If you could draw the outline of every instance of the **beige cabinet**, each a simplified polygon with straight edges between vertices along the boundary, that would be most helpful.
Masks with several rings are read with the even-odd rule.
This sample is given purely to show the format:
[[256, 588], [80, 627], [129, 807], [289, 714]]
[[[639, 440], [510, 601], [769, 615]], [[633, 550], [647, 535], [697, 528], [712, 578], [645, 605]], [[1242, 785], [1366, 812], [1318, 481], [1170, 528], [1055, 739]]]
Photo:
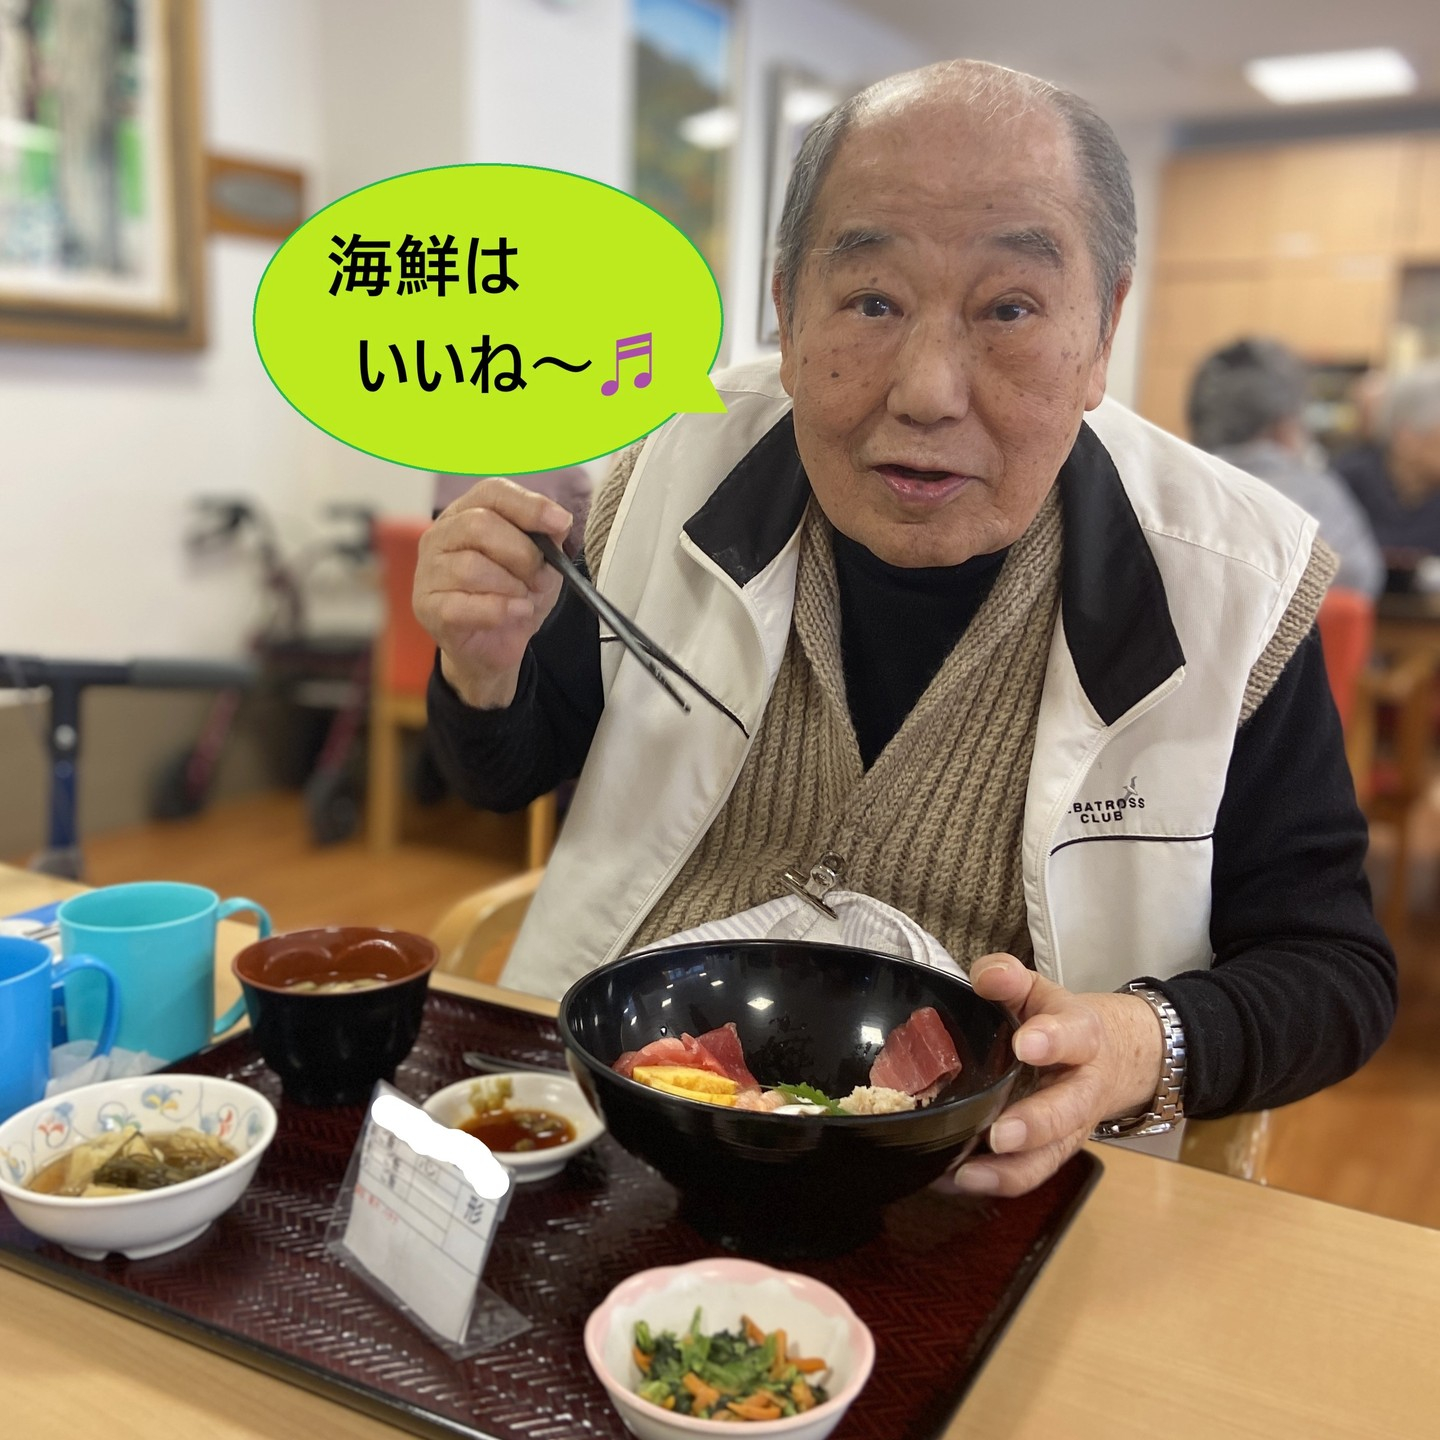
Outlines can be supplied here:
[[1162, 184], [1154, 274], [1147, 308], [1139, 405], [1145, 416], [1183, 435], [1185, 398], [1195, 367], [1218, 346], [1250, 334], [1282, 339], [1312, 362], [1383, 364], [1405, 260], [1440, 259], [1440, 135], [1422, 133], [1181, 154], [1168, 165]]
[[1148, 360], [1142, 371], [1136, 407], [1142, 416], [1173, 434], [1188, 438], [1189, 428], [1185, 413], [1191, 380], [1194, 372], [1194, 362], [1187, 360]]
[[1300, 144], [1276, 151], [1271, 171], [1273, 182], [1268, 213], [1268, 254], [1271, 258], [1304, 259], [1320, 256], [1393, 254], [1396, 247], [1407, 136], [1341, 142]]
[[1388, 256], [1354, 255], [1274, 263], [1269, 272], [1255, 330], [1285, 342], [1312, 362], [1383, 362], [1389, 325], [1393, 313], [1397, 270]]
[[1265, 303], [1266, 267], [1253, 262], [1232, 267], [1200, 266], [1162, 268], [1152, 283], [1148, 305], [1149, 358], [1160, 360], [1186, 360], [1203, 355], [1236, 337], [1255, 333], [1261, 326]]
[[1412, 137], [1405, 167], [1400, 218], [1400, 246], [1405, 255], [1416, 259], [1440, 262], [1440, 135]]
[[1220, 152], [1202, 152], [1178, 157], [1169, 163], [1163, 180], [1156, 255], [1158, 263], [1207, 263], [1261, 259], [1267, 254], [1276, 152], [1258, 148]]

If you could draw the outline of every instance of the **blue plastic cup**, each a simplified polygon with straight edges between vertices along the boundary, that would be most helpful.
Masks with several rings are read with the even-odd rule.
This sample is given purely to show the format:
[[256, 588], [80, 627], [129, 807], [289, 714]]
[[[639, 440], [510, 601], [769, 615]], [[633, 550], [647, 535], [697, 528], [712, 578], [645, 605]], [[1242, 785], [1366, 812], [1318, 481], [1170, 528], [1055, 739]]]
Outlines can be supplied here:
[[[114, 1045], [127, 1050], [144, 1051], [170, 1063], [196, 1053], [237, 1022], [244, 1010], [243, 998], [217, 1019], [214, 1014], [215, 940], [218, 921], [240, 910], [256, 914], [261, 938], [271, 934], [270, 916], [256, 902], [242, 897], [223, 900], [205, 887], [173, 882], [141, 882], [97, 889], [66, 900], [57, 911], [63, 954], [95, 955], [112, 967], [121, 991], [121, 1018]], [[91, 985], [75, 995], [70, 1008], [70, 1037], [88, 1038], [99, 1033], [102, 1021], [99, 997]]]
[[56, 964], [48, 947], [34, 940], [0, 936], [0, 1121], [43, 1098], [49, 1078], [54, 1005], [66, 1002], [65, 981], [81, 971], [97, 971], [103, 981], [106, 996], [103, 1017], [97, 1029], [97, 1054], [107, 1054], [114, 1043], [119, 1018], [120, 990], [114, 973], [102, 962], [86, 955], [75, 955]]

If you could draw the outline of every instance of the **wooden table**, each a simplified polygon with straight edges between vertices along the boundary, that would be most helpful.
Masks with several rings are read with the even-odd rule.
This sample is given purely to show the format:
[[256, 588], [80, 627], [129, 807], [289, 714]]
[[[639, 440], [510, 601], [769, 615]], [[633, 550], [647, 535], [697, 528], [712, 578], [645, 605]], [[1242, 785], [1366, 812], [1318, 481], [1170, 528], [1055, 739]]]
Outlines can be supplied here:
[[[1440, 1425], [1440, 1234], [1113, 1148], [1102, 1147], [1104, 1175], [972, 1389], [945, 1440], [1116, 1440], [1121, 1437], [1174, 1440], [1359, 1440], [1363, 1437], [1423, 1438]], [[111, 1440], [202, 1435], [207, 1440], [397, 1440], [396, 1428], [7, 1270], [0, 1268], [0, 1431], [19, 1440], [61, 1440], [103, 1432]], [[62, 882], [0, 867], [0, 916], [34, 906], [72, 890]], [[441, 977], [445, 988], [553, 1013], [553, 1006], [473, 983]], [[245, 926], [224, 922], [219, 950], [222, 962], [250, 935]], [[223, 1004], [236, 994], [226, 963], [220, 963], [216, 983]]]

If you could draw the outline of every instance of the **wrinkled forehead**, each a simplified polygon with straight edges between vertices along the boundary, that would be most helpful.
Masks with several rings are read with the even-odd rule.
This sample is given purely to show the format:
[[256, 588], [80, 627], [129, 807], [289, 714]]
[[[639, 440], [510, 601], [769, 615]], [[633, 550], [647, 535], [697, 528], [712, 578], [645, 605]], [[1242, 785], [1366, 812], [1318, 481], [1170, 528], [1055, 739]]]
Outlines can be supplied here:
[[839, 144], [819, 190], [812, 236], [814, 249], [824, 251], [843, 233], [859, 227], [915, 226], [949, 242], [965, 242], [992, 230], [1020, 226], [1053, 233], [1063, 252], [1083, 249], [1085, 216], [1073, 143], [1061, 117], [1042, 105], [994, 105], [939, 100], [906, 103], [863, 114]]

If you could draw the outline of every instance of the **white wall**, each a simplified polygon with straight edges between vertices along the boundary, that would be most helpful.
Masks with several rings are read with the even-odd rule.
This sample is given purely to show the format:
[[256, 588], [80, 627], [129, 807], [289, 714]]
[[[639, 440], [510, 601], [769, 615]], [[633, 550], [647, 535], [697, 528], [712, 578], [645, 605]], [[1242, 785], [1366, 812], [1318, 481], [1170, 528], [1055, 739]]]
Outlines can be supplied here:
[[750, 0], [743, 10], [743, 57], [738, 89], [743, 124], [735, 152], [730, 235], [732, 269], [725, 286], [726, 339], [722, 357], [736, 364], [766, 352], [758, 339], [761, 295], [768, 292], [769, 278], [765, 268], [766, 214], [770, 136], [768, 131], [772, 70], [781, 65], [802, 69], [848, 93], [877, 79], [945, 57], [930, 55], [899, 32], [831, 0]]
[[469, 161], [536, 165], [567, 170], [625, 189], [631, 176], [631, 94], [633, 70], [629, 0], [468, 0], [465, 52], [468, 73], [466, 138]]
[[1171, 148], [1170, 126], [1158, 122], [1150, 125], [1130, 125], [1116, 130], [1129, 162], [1135, 196], [1138, 229], [1136, 275], [1112, 349], [1108, 393], [1126, 405], [1134, 407], [1139, 393], [1141, 368], [1144, 359], [1141, 341], [1144, 315], [1148, 304], [1157, 230], [1161, 171]]
[[[216, 236], [206, 244], [209, 342], [203, 350], [177, 354], [0, 344], [0, 649], [101, 656], [235, 654], [257, 613], [257, 584], [250, 567], [226, 566], [191, 572], [181, 544], [189, 497], [201, 491], [246, 493], [297, 520], [300, 482], [317, 462], [317, 433], [276, 393], [255, 357], [249, 322], [253, 294], [271, 250], [262, 242]], [[210, 148], [296, 166], [314, 176], [322, 166], [322, 117], [316, 81], [325, 42], [316, 0], [208, 0], [202, 34], [205, 142]]]
[[[424, 0], [423, 11], [403, 0], [317, 0], [326, 40], [314, 79], [319, 93], [324, 167], [315, 209], [364, 186], [407, 171], [472, 161], [468, 126], [473, 80], [467, 73], [468, 0]], [[330, 502], [362, 503], [386, 514], [430, 515], [434, 476], [368, 455], [316, 430], [314, 434], [314, 462], [304, 478], [302, 491], [312, 516], [321, 517]], [[377, 622], [374, 597], [347, 585], [338, 573], [336, 587], [311, 592], [318, 623], [344, 629], [362, 629]]]

